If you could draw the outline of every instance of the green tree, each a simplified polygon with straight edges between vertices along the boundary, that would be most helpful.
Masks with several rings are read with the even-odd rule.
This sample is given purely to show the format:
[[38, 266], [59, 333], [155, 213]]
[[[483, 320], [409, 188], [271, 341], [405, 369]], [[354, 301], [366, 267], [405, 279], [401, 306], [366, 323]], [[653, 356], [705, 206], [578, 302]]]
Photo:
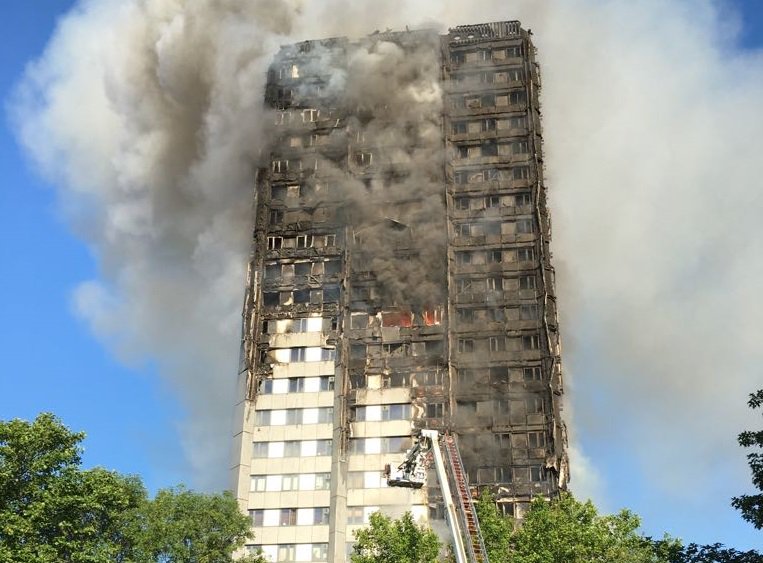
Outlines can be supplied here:
[[487, 550], [490, 563], [510, 563], [509, 551], [510, 542], [513, 531], [513, 519], [503, 515], [499, 510], [492, 494], [488, 488], [481, 490], [476, 503], [476, 511], [485, 546]]
[[[738, 443], [745, 448], [758, 448], [746, 456], [752, 473], [752, 483], [760, 493], [749, 495], [741, 495], [732, 499], [732, 506], [741, 512], [743, 519], [749, 522], [757, 529], [763, 529], [763, 451], [759, 451], [763, 446], [763, 429], [756, 431], [745, 431], [738, 435]], [[748, 406], [752, 409], [763, 407], [763, 388], [749, 395]]]
[[[184, 563], [221, 563], [231, 561], [231, 552], [243, 546], [247, 538], [251, 523], [249, 518], [241, 513], [236, 500], [230, 493], [216, 494], [203, 494], [190, 491], [182, 487], [160, 491], [152, 501], [148, 501], [138, 513], [132, 535], [135, 539], [134, 558], [141, 562]], [[254, 556], [237, 560], [247, 562], [262, 561], [262, 557]]]
[[559, 498], [550, 501], [540, 497], [534, 499], [522, 525], [511, 536], [511, 563], [667, 563], [670, 549], [679, 545], [674, 540], [666, 539], [657, 545], [638, 533], [640, 522], [638, 516], [627, 510], [611, 515], [599, 515], [592, 502], [579, 502], [570, 494], [565, 493]]
[[[201, 494], [179, 488], [162, 491], [153, 500], [149, 500], [140, 479], [99, 468], [81, 469], [81, 443], [85, 434], [72, 432], [51, 414], [40, 414], [33, 423], [20, 420], [0, 421], [0, 562], [29, 563], [224, 563], [233, 561], [232, 553], [244, 545], [250, 534], [250, 520], [239, 512], [235, 499], [229, 494]], [[262, 561], [261, 557], [254, 555], [240, 561]]]
[[351, 556], [352, 563], [433, 563], [437, 561], [441, 544], [436, 534], [430, 529], [417, 525], [409, 511], [398, 519], [393, 519], [379, 512], [371, 514], [368, 527], [358, 530], [354, 533], [356, 541]]

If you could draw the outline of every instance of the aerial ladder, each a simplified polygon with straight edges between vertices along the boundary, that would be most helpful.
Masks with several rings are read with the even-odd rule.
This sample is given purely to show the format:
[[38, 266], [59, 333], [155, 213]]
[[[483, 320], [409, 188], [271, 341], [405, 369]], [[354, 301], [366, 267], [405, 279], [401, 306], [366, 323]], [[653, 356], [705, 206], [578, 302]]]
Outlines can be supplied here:
[[[419, 489], [426, 483], [426, 476], [430, 452], [434, 460], [436, 474], [445, 504], [447, 521], [453, 537], [453, 545], [457, 563], [489, 563], [474, 504], [461, 458], [454, 435], [429, 429], [422, 429], [415, 444], [406, 453], [405, 459], [396, 470], [392, 470], [389, 465], [385, 466], [385, 475], [389, 486], [405, 487]], [[451, 489], [451, 481], [455, 489], [456, 505]]]

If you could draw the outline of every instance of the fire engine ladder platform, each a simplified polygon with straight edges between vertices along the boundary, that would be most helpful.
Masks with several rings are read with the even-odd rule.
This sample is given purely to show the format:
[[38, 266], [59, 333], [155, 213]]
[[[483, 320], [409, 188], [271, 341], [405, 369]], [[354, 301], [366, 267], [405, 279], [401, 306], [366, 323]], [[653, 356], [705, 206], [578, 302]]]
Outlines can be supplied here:
[[468, 484], [468, 480], [457, 445], [455, 436], [449, 433], [445, 433], [442, 439], [442, 447], [449, 475], [455, 486], [454, 496], [458, 501], [460, 510], [458, 511], [465, 538], [465, 544], [470, 561], [478, 563], [489, 563], [474, 504]]

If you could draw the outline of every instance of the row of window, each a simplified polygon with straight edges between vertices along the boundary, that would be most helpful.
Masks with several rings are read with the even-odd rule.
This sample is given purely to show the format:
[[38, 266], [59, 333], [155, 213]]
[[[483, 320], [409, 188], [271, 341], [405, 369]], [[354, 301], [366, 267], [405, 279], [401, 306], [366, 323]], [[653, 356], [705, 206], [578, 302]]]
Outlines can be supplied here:
[[529, 483], [539, 483], [547, 480], [549, 474], [543, 466], [532, 466], [528, 467], [497, 467], [479, 468], [477, 471], [477, 483], [512, 483], [516, 484]]
[[[441, 324], [442, 320], [442, 308], [435, 308], [419, 312], [403, 311], [398, 310], [384, 311], [375, 315], [370, 315], [366, 312], [351, 312], [351, 329], [365, 329], [380, 317], [380, 323], [382, 327], [399, 327], [404, 328], [416, 326], [436, 326]], [[352, 294], [354, 299], [368, 299], [370, 294], [363, 291], [369, 288], [362, 286], [353, 286]]]
[[[329, 456], [332, 452], [332, 439], [317, 440], [258, 442], [253, 442], [253, 453], [252, 457], [256, 459], [275, 458], [307, 457], [316, 456]], [[270, 411], [256, 411], [259, 412], [272, 412]]]
[[265, 556], [266, 560], [281, 563], [312, 562], [317, 562], [328, 561], [328, 543], [307, 543], [305, 544], [286, 544], [264, 545], [248, 545], [247, 550], [248, 554], [253, 555], [261, 553]]
[[523, 89], [496, 93], [472, 94], [467, 94], [451, 96], [450, 103], [452, 109], [467, 109], [500, 108], [518, 105], [527, 103], [527, 92]]
[[311, 473], [307, 474], [262, 475], [255, 475], [251, 476], [250, 485], [250, 491], [255, 492], [307, 491], [316, 490], [326, 490], [330, 489], [330, 473]]
[[537, 303], [531, 303], [505, 309], [500, 307], [480, 308], [456, 308], [456, 317], [460, 324], [464, 325], [477, 324], [488, 322], [504, 322], [508, 320], [534, 320], [540, 318], [540, 309]]
[[538, 381], [542, 381], [542, 370], [540, 366], [530, 366], [519, 368], [512, 368], [505, 366], [496, 366], [488, 368], [458, 368], [456, 372], [456, 378], [459, 385], [470, 385], [482, 379], [486, 376], [491, 384], [505, 384], [509, 383], [511, 372], [518, 372], [518, 377], [521, 373], [521, 379], [527, 382]]
[[502, 48], [482, 48], [475, 50], [461, 50], [451, 52], [450, 59], [451, 63], [458, 64], [477, 62], [499, 61], [509, 58], [518, 58], [523, 56], [523, 46], [520, 44]]
[[310, 347], [293, 347], [291, 348], [285, 348], [271, 349], [268, 353], [268, 357], [277, 363], [294, 363], [303, 362], [334, 361], [336, 358], [336, 348]]
[[[288, 237], [278, 236], [268, 236], [267, 241], [268, 250], [289, 249], [300, 249], [317, 248], [336, 247], [336, 234], [313, 234], [311, 235], [300, 235]], [[277, 212], [282, 213], [280, 210], [271, 210], [271, 212]]]
[[461, 159], [485, 157], [500, 156], [506, 156], [528, 154], [530, 150], [529, 142], [525, 140], [521, 141], [507, 142], [497, 142], [493, 140], [489, 140], [477, 145], [456, 145], [455, 150], [457, 158]]
[[492, 131], [510, 129], [525, 129], [527, 126], [527, 115], [521, 115], [504, 118], [486, 118], [475, 120], [463, 120], [451, 122], [451, 134], [458, 135], [470, 133], [482, 133]]
[[412, 446], [412, 440], [409, 435], [401, 437], [380, 437], [354, 438], [349, 441], [350, 453], [355, 454], [378, 454], [399, 453], [404, 452]]
[[[385, 373], [380, 376], [382, 389], [418, 386], [426, 386], [443, 385], [445, 374], [443, 371], [430, 371], [432, 372], [404, 373]], [[366, 388], [366, 375], [362, 372], [354, 372], [350, 371], [350, 381], [352, 389]]]
[[517, 291], [532, 290], [536, 289], [536, 275], [522, 275], [518, 277], [508, 277], [494, 276], [474, 278], [456, 278], [456, 290], [458, 294], [469, 293], [481, 293], [487, 291]]
[[530, 246], [525, 247], [504, 249], [478, 250], [459, 251], [455, 253], [456, 263], [462, 265], [476, 265], [483, 264], [506, 263], [534, 261], [535, 257], [535, 248]]
[[350, 471], [347, 475], [347, 487], [350, 489], [372, 489], [385, 488], [388, 486], [387, 481], [381, 471]]
[[263, 291], [263, 303], [265, 307], [287, 306], [297, 304], [309, 304], [338, 303], [340, 296], [340, 289], [338, 285], [325, 285], [320, 288], [314, 289], [307, 288], [279, 291]]
[[296, 277], [306, 277], [312, 275], [338, 275], [341, 271], [341, 260], [326, 260], [324, 261], [302, 261], [291, 263], [286, 263], [274, 262], [265, 264], [264, 277], [267, 280], [281, 279], [285, 281], [292, 280]]
[[[528, 234], [532, 233], [534, 224], [532, 219], [521, 219], [514, 221], [492, 221], [461, 223], [454, 225], [457, 236], [466, 237], [489, 236], [523, 234]], [[490, 196], [487, 200], [495, 200], [497, 204], [501, 198], [498, 196]], [[494, 201], [490, 201], [491, 207]], [[459, 200], [458, 203], [464, 203]], [[467, 205], [469, 204], [467, 199]]]
[[313, 392], [330, 391], [334, 389], [334, 376], [322, 376], [320, 377], [306, 377], [275, 379], [266, 379], [262, 380], [259, 391], [260, 394], [266, 394], [308, 393]]
[[354, 420], [359, 422], [364, 421], [380, 421], [409, 420], [411, 417], [411, 404], [385, 404], [383, 405], [371, 405], [359, 406], [354, 408]]
[[455, 73], [451, 75], [451, 81], [455, 83], [495, 84], [504, 84], [510, 82], [522, 82], [524, 79], [524, 70], [521, 68], [509, 68], [498, 70], [485, 70], [470, 72], [465, 72]]
[[262, 326], [262, 332], [269, 334], [288, 334], [297, 333], [320, 332], [336, 330], [336, 317], [327, 318], [314, 316], [315, 317], [301, 317], [285, 319], [271, 320], [264, 320]]
[[285, 526], [324, 525], [329, 523], [329, 517], [330, 511], [329, 507], [317, 507], [313, 508], [290, 508], [258, 509], [248, 510], [253, 526], [262, 527]]
[[541, 341], [539, 334], [531, 334], [518, 337], [510, 337], [501, 335], [484, 338], [459, 338], [457, 341], [457, 351], [461, 354], [469, 354], [477, 352], [494, 352], [539, 350]]
[[545, 412], [544, 401], [542, 397], [538, 396], [530, 396], [523, 399], [511, 399], [503, 398], [486, 401], [478, 401], [456, 400], [456, 414], [460, 416], [472, 417], [473, 416], [497, 416], [510, 414], [511, 415], [523, 416], [527, 414], [541, 414]]
[[333, 407], [315, 407], [313, 408], [303, 408], [283, 409], [261, 410], [256, 411], [255, 422], [257, 426], [277, 426], [288, 425], [311, 424], [331, 423], [333, 419]]
[[470, 184], [493, 181], [525, 180], [530, 178], [530, 170], [528, 166], [515, 166], [507, 169], [484, 168], [468, 170], [459, 170], [454, 173], [454, 184]]
[[321, 110], [313, 108], [307, 108], [300, 110], [288, 110], [280, 111], [275, 114], [275, 125], [282, 125], [296, 123], [315, 123], [321, 119]]
[[[453, 199], [455, 209], [460, 210], [474, 210], [493, 209], [503, 207], [516, 207], [532, 205], [532, 196], [530, 192], [523, 192], [518, 194], [508, 195], [472, 196], [460, 196]], [[531, 230], [526, 232], [532, 232]]]
[[523, 449], [529, 448], [534, 449], [546, 447], [546, 433], [541, 431], [534, 431], [525, 433], [494, 433], [494, 439], [496, 447], [500, 449], [516, 448]]
[[442, 354], [444, 350], [443, 340], [429, 340], [427, 341], [410, 343], [406, 342], [386, 343], [382, 344], [378, 343], [355, 343], [350, 345], [350, 358], [356, 360], [370, 358], [393, 357], [422, 356], [437, 356]]
[[289, 200], [296, 200], [300, 198], [309, 197], [316, 195], [322, 195], [328, 193], [328, 186], [321, 183], [313, 183], [309, 184], [271, 185], [271, 200], [275, 203], [283, 202]]

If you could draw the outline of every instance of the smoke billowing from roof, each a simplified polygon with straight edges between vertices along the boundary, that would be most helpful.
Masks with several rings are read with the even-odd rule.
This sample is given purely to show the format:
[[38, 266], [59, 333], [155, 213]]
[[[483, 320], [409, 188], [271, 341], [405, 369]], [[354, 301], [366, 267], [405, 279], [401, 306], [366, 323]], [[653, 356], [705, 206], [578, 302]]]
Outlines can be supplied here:
[[[434, 20], [450, 25], [515, 18], [534, 30], [544, 77], [545, 148], [567, 368], [574, 370], [576, 430], [587, 442], [621, 444], [624, 462], [662, 493], [682, 497], [694, 511], [708, 498], [728, 498], [747, 479], [742, 456], [733, 435], [749, 422], [743, 400], [759, 383], [761, 301], [757, 292], [763, 272], [758, 165], [763, 124], [763, 66], [759, 53], [734, 51], [735, 25], [711, 2], [596, 2], [592, 0], [493, 2], [279, 2], [138, 0], [131, 2], [84, 2], [62, 23], [44, 56], [29, 68], [15, 112], [23, 143], [61, 188], [62, 204], [101, 261], [101, 277], [77, 290], [77, 303], [98, 334], [123, 353], [157, 359], [163, 374], [189, 406], [192, 415], [184, 427], [196, 469], [222, 468], [232, 400], [226, 382], [234, 380], [243, 266], [249, 248], [252, 172], [261, 142], [258, 132], [265, 67], [278, 45], [316, 36], [355, 35]], [[573, 458], [573, 488], [581, 484]], [[602, 392], [610, 397], [604, 406], [594, 399]]]

